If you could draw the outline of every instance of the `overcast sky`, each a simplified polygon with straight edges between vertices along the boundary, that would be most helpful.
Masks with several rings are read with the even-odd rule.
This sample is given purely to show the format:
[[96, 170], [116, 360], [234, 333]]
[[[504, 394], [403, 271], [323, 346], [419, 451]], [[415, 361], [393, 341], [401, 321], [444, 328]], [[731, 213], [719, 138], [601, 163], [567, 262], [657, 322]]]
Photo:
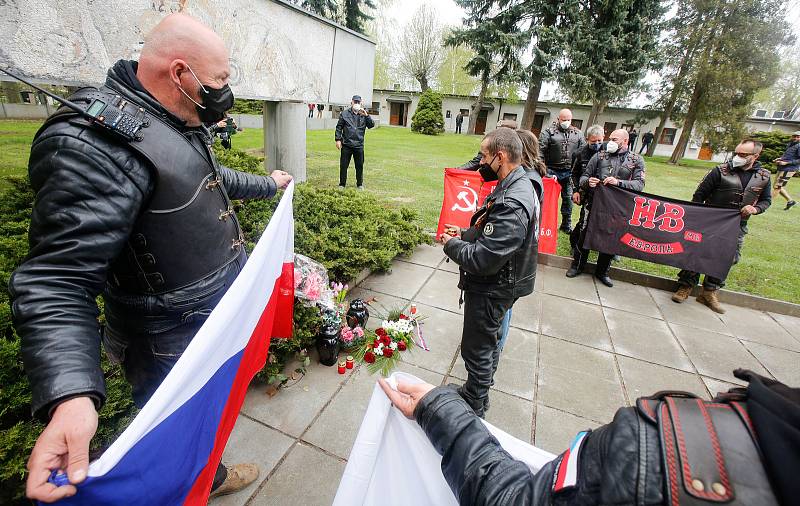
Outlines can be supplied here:
[[[405, 26], [420, 5], [427, 3], [434, 7], [438, 13], [440, 22], [445, 25], [461, 25], [464, 13], [463, 9], [452, 0], [389, 0], [390, 5], [383, 14], [388, 18], [397, 21], [388, 25], [398, 27], [398, 30]], [[796, 35], [800, 38], [800, 0], [788, 0], [789, 9], [785, 21], [792, 26]], [[551, 84], [545, 86], [542, 92], [541, 99], [552, 98], [556, 90], [555, 86]], [[641, 96], [633, 101], [632, 105], [640, 107], [647, 104], [646, 97]], [[519, 97], [525, 99], [526, 88], [521, 88]], [[657, 76], [648, 76], [648, 81], [657, 80]]]

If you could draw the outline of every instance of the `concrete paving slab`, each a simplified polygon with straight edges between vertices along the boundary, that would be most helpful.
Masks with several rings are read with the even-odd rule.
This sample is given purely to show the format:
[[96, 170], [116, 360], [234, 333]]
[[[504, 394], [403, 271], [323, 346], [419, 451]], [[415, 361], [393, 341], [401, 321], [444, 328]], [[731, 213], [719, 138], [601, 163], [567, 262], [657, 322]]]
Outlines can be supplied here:
[[459, 306], [459, 298], [461, 293], [457, 286], [459, 277], [455, 274], [439, 270], [437, 270], [421, 289], [415, 299], [418, 304], [424, 304], [457, 313], [464, 313]]
[[662, 320], [624, 311], [608, 308], [603, 308], [604, 313], [613, 345], [616, 353], [636, 358], [689, 372], [694, 372], [694, 368], [678, 342], [674, 337], [667, 323]]
[[605, 350], [612, 351], [612, 346], [608, 330], [601, 306], [550, 295], [542, 295], [542, 312], [540, 330], [541, 334], [564, 339], [577, 343]]
[[537, 271], [537, 280], [540, 279], [544, 282], [541, 291], [549, 294], [569, 298], [594, 304], [599, 304], [600, 302], [595, 285], [593, 276], [586, 274], [582, 274], [575, 278], [566, 278], [564, 270], [544, 265], [539, 265]]
[[540, 368], [538, 378], [538, 391], [537, 402], [605, 424], [610, 421], [617, 408], [625, 404], [621, 383], [617, 373], [612, 354], [591, 348], [540, 335]]
[[419, 290], [434, 271], [432, 268], [395, 260], [392, 264], [391, 271], [386, 273], [375, 273], [368, 277], [360, 286], [365, 289], [373, 290], [379, 292], [410, 300]]
[[244, 463], [254, 463], [258, 465], [260, 470], [259, 478], [245, 489], [237, 493], [212, 499], [209, 503], [215, 506], [243, 506], [275, 467], [293, 444], [295, 440], [275, 430], [265, 426], [244, 416], [239, 416], [226, 446], [222, 461], [229, 465]]
[[704, 382], [710, 393], [710, 397], [713, 398], [719, 393], [723, 393], [728, 391], [732, 388], [739, 387], [743, 385], [744, 383], [737, 379], [737, 384], [732, 383], [724, 381], [717, 380], [717, 379], [704, 376], [701, 376], [702, 381]]
[[736, 337], [742, 339], [793, 351], [800, 351], [800, 342], [796, 339], [770, 316], [764, 312], [742, 307], [731, 307], [721, 318]]
[[445, 256], [442, 246], [437, 243], [433, 245], [423, 244], [417, 247], [411, 255], [407, 257], [403, 256], [398, 257], [399, 260], [406, 261], [412, 263], [435, 268], [444, 260]]
[[[535, 334], [517, 329], [511, 329], [494, 378], [495, 382], [493, 389], [530, 400], [534, 400], [535, 386], [535, 374], [537, 363], [538, 338]], [[467, 376], [464, 362], [459, 353], [450, 375], [465, 381]]]
[[515, 437], [523, 441], [530, 442], [533, 424], [533, 410], [534, 406], [532, 402], [500, 392], [493, 389], [489, 391], [490, 408], [486, 414], [487, 421]]
[[292, 505], [315, 506], [330, 506], [336, 494], [346, 463], [342, 460], [324, 453], [318, 449], [299, 442], [292, 449], [286, 458], [271, 477], [266, 482], [259, 492], [248, 504], [255, 506], [281, 506]]
[[729, 336], [674, 323], [669, 323], [670, 327], [688, 353], [700, 374], [727, 381], [738, 382], [731, 372], [737, 368], [746, 368], [765, 375], [769, 374], [737, 339]]
[[541, 318], [542, 304], [541, 294], [537, 291], [527, 296], [521, 298], [517, 300], [513, 307], [511, 326], [538, 333]]
[[428, 345], [429, 352], [417, 347], [404, 357], [405, 362], [442, 374], [448, 373], [461, 341], [463, 322], [463, 316], [426, 305], [418, 304], [418, 314], [427, 317], [422, 324], [423, 337]]
[[242, 412], [255, 419], [272, 427], [298, 438], [306, 429], [320, 411], [330, 400], [348, 376], [338, 375], [336, 367], [328, 367], [318, 364], [314, 359], [307, 369], [307, 374], [300, 380], [288, 387], [280, 389], [277, 395], [270, 397], [266, 394], [266, 386], [262, 383], [253, 383], [248, 390], [243, 407]]
[[457, 274], [459, 273], [459, 266], [452, 260], [448, 261], [446, 256], [444, 261], [438, 265], [438, 269], [441, 270]]
[[776, 313], [768, 313], [774, 319], [786, 330], [794, 337], [800, 341], [800, 318]]
[[678, 390], [691, 392], [703, 398], [709, 398], [705, 386], [698, 375], [622, 356], [617, 357], [629, 401], [633, 404], [638, 397], [649, 396], [661, 390]]
[[743, 341], [744, 346], [757, 358], [760, 363], [764, 365], [775, 378], [790, 387], [800, 387], [800, 353], [785, 350], [753, 342]]
[[568, 448], [577, 433], [584, 430], [597, 428], [600, 424], [588, 419], [543, 405], [539, 404], [536, 411], [535, 435], [533, 444], [537, 447], [558, 455]]
[[595, 283], [602, 306], [626, 311], [655, 318], [662, 318], [661, 312], [646, 287], [629, 283], [619, 281], [615, 281], [614, 287], [610, 288], [600, 283]]
[[662, 312], [665, 319], [670, 322], [719, 333], [733, 335], [717, 314], [705, 306], [696, 302], [695, 298], [691, 297], [679, 305], [671, 300], [671, 293], [666, 291], [648, 288], [648, 290]]
[[[302, 439], [324, 450], [344, 459], [348, 458], [353, 444], [355, 440], [379, 374], [370, 375], [366, 367], [360, 366], [349, 373], [348, 381], [325, 408], [307, 432], [303, 435]], [[443, 375], [436, 374], [410, 365], [401, 363], [396, 370], [409, 373], [437, 386], [442, 383]]]

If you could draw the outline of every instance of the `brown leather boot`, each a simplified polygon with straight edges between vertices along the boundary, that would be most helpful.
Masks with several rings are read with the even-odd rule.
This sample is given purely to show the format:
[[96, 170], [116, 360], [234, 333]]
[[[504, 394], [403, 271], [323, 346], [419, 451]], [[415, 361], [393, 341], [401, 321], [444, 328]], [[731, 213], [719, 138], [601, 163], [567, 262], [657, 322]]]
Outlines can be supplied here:
[[720, 314], [724, 314], [726, 311], [724, 307], [720, 303], [718, 299], [718, 290], [709, 290], [704, 287], [701, 292], [697, 297], [696, 300], [710, 308], [713, 311]]
[[259, 467], [255, 464], [237, 464], [227, 468], [227, 477], [220, 487], [210, 493], [209, 499], [237, 492], [245, 488], [259, 477]]
[[671, 297], [673, 301], [677, 303], [681, 303], [685, 301], [689, 296], [691, 294], [692, 288], [691, 286], [680, 285], [677, 291]]

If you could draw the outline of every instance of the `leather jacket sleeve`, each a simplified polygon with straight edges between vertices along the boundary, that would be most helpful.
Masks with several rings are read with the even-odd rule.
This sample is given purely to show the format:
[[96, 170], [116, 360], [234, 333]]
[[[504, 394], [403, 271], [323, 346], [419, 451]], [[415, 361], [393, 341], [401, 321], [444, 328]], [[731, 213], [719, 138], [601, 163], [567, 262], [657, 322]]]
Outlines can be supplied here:
[[718, 187], [721, 181], [721, 175], [719, 167], [717, 166], [707, 173], [697, 187], [692, 198], [692, 202], [703, 203], [710, 197], [716, 187]]
[[630, 180], [618, 180], [619, 187], [639, 192], [643, 191], [645, 186], [645, 167], [643, 161], [639, 160], [634, 169]]
[[478, 170], [483, 155], [479, 151], [476, 156], [462, 165], [458, 167], [459, 169], [470, 170], [474, 171]]
[[231, 199], [271, 198], [277, 193], [277, 186], [275, 182], [271, 177], [252, 174], [231, 169], [219, 164], [218, 169], [222, 178], [226, 191]]
[[443, 247], [445, 254], [457, 263], [463, 270], [472, 274], [485, 276], [495, 274], [505, 265], [509, 258], [518, 250], [525, 240], [529, 224], [528, 212], [520, 205], [514, 205], [514, 201], [507, 200], [503, 203], [497, 201], [491, 211], [487, 224], [491, 223], [493, 228], [491, 235], [481, 234], [475, 242], [469, 242], [456, 238], [450, 239]]
[[596, 153], [592, 157], [587, 164], [580, 178], [580, 187], [585, 190], [590, 190], [588, 179], [592, 177], [596, 177], [596, 169], [599, 159]]
[[548, 463], [535, 476], [525, 463], [516, 460], [506, 452], [456, 391], [448, 387], [437, 387], [421, 399], [414, 413], [415, 418], [437, 451], [442, 457], [442, 472], [451, 489], [461, 505], [499, 505], [546, 504], [550, 497], [549, 488], [554, 462]]
[[546, 152], [550, 143], [550, 134], [549, 129], [542, 129], [540, 133], [539, 139], [540, 155], [543, 159], [546, 158]]
[[343, 141], [343, 131], [345, 126], [345, 122], [344, 118], [340, 115], [335, 130], [335, 141]]
[[32, 212], [29, 234], [30, 252], [11, 277], [9, 283], [14, 321], [21, 340], [21, 354], [32, 389], [32, 411], [38, 418], [47, 419], [53, 407], [60, 401], [80, 395], [92, 396], [99, 410], [105, 399], [104, 379], [100, 364], [100, 336], [96, 298], [103, 290], [111, 261], [118, 256], [126, 244], [130, 231], [151, 188], [152, 178], [146, 165], [128, 150], [95, 131], [60, 122], [47, 127], [32, 145], [29, 167], [30, 182], [37, 195]]

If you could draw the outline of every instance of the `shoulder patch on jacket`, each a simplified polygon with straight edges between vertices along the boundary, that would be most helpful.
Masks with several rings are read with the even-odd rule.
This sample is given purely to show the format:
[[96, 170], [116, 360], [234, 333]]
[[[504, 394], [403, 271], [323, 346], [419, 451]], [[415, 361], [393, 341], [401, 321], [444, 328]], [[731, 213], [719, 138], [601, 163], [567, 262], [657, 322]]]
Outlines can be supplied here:
[[482, 233], [486, 236], [490, 236], [493, 234], [494, 228], [492, 223], [491, 222], [486, 224]]

